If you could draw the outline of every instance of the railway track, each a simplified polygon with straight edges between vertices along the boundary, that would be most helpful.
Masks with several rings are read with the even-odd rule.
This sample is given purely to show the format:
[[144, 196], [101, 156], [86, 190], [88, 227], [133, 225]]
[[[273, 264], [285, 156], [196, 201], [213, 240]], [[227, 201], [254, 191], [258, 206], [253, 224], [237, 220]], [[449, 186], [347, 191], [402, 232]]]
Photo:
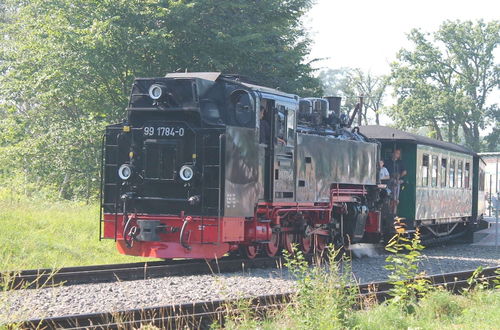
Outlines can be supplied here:
[[[237, 257], [226, 257], [219, 260], [174, 260], [100, 265], [68, 267], [57, 269], [39, 269], [8, 272], [0, 272], [0, 281], [5, 289], [11, 290], [28, 289], [63, 285], [67, 286], [82, 284], [140, 280], [174, 276], [197, 275], [219, 273], [237, 272], [248, 269], [269, 268], [284, 265], [283, 257], [262, 257], [254, 259], [245, 259]], [[309, 256], [308, 259], [311, 263], [313, 258]]]
[[[237, 300], [217, 300], [219, 301], [201, 302], [173, 306], [173, 305], [139, 309], [135, 309], [111, 313], [102, 313], [86, 314], [28, 320], [18, 324], [22, 328], [85, 328], [90, 329], [139, 327], [145, 324], [151, 324], [163, 328], [176, 328], [189, 327], [204, 328], [215, 322], [223, 322], [224, 316], [227, 312], [227, 307], [235, 304]], [[454, 292], [467, 288], [471, 285], [468, 280], [476, 271], [466, 271], [462, 272], [442, 274], [426, 277], [435, 287], [440, 286]], [[251, 304], [254, 309], [263, 313], [267, 311], [282, 308], [291, 301], [293, 293], [275, 295], [268, 295], [252, 298]], [[388, 298], [392, 285], [388, 282], [376, 282], [358, 285], [359, 298], [373, 297], [380, 301]], [[476, 274], [478, 281], [492, 285], [494, 280], [498, 275], [494, 273], [499, 267], [485, 268], [480, 274]]]
[[17, 272], [12, 272], [0, 274], [0, 283], [8, 283], [8, 288], [13, 290], [37, 288], [58, 285], [69, 285], [123, 281], [139, 280], [171, 276], [194, 275], [241, 271], [247, 269], [275, 267], [282, 262], [280, 258], [258, 258], [251, 260], [250, 259], [227, 259], [207, 261], [203, 260], [184, 260], [147, 262], [120, 264], [86, 266], [61, 268], [58, 270], [48, 269], [28, 270]]

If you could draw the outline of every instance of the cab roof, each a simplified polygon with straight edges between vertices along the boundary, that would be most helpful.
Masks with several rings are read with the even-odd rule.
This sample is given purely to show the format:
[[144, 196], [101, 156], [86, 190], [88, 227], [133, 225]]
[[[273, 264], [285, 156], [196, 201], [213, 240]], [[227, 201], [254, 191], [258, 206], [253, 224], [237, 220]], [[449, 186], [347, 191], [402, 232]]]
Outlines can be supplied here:
[[233, 82], [233, 83], [238, 84], [253, 90], [259, 91], [265, 93], [278, 95], [298, 100], [298, 96], [280, 91], [280, 90], [258, 85], [251, 82], [246, 78], [238, 75], [224, 74], [220, 72], [182, 72], [180, 73], [169, 73], [164, 77], [169, 78], [195, 78], [213, 81], [216, 81], [220, 79]]

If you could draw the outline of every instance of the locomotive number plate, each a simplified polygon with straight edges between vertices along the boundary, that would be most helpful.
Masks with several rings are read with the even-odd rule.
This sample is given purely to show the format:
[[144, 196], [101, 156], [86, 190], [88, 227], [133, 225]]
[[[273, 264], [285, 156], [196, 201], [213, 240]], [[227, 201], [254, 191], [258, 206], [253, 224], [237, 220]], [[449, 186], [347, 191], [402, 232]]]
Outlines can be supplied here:
[[145, 126], [143, 129], [143, 135], [149, 137], [183, 137], [185, 134], [185, 128], [181, 126], [173, 125], [169, 125], [165, 126]]

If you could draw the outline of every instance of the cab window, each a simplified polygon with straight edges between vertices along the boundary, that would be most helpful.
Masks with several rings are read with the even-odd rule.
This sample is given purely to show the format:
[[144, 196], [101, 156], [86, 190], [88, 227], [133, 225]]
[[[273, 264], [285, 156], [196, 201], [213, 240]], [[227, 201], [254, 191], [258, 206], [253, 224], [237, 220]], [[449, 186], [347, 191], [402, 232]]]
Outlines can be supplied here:
[[276, 137], [280, 140], [285, 141], [287, 132], [286, 130], [287, 128], [287, 120], [285, 112], [285, 107], [281, 105], [278, 109], [276, 116]]
[[248, 91], [242, 90], [237, 90], [232, 92], [230, 96], [230, 112], [231, 116], [234, 121], [236, 126], [245, 127], [255, 127], [255, 103], [252, 95]]
[[295, 130], [295, 111], [291, 110], [288, 110], [287, 113], [287, 139], [288, 145], [293, 145], [295, 140], [294, 138]]

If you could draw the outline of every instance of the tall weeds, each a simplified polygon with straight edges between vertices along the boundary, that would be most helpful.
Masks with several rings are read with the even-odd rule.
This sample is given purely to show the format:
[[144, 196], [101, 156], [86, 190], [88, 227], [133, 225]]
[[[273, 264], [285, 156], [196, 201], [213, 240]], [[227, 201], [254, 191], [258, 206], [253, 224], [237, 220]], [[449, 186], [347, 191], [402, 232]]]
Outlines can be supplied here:
[[297, 291], [294, 304], [285, 310], [285, 317], [297, 328], [317, 329], [348, 328], [352, 326], [353, 309], [356, 304], [357, 290], [352, 274], [350, 260], [346, 255], [339, 256], [340, 250], [336, 250], [331, 244], [326, 251], [328, 263], [322, 263], [320, 258], [317, 265], [310, 268], [301, 252], [297, 251], [292, 255], [285, 253], [286, 266], [297, 279]]
[[421, 242], [418, 228], [413, 237], [409, 238], [403, 233], [397, 233], [389, 242], [386, 247], [386, 250], [393, 253], [386, 258], [387, 265], [384, 267], [391, 272], [388, 278], [393, 287], [390, 291], [392, 298], [389, 303], [401, 307], [405, 312], [414, 313], [416, 302], [432, 289], [431, 282], [424, 278], [425, 274], [419, 270], [419, 263], [422, 257], [421, 252], [424, 248]]

